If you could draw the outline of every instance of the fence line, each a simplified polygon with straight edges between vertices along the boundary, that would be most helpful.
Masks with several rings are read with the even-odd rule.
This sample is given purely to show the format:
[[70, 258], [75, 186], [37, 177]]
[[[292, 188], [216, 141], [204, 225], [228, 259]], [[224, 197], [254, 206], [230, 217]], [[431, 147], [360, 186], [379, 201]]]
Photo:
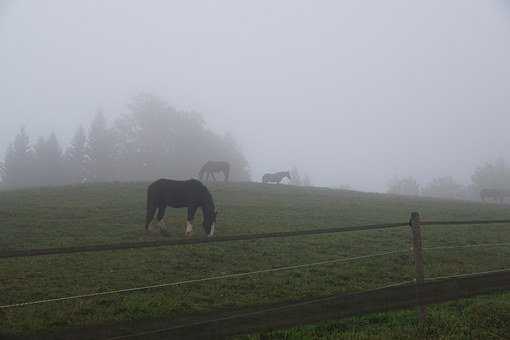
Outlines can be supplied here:
[[[392, 228], [411, 226], [416, 274], [415, 284], [392, 285], [389, 287], [352, 294], [345, 294], [317, 299], [284, 304], [263, 309], [231, 315], [206, 319], [202, 318], [193, 322], [161, 328], [132, 336], [155, 334], [163, 331], [167, 337], [169, 332], [175, 337], [196, 337], [215, 335], [224, 336], [298, 325], [328, 319], [414, 306], [420, 306], [421, 319], [426, 318], [426, 304], [452, 300], [498, 290], [510, 290], [510, 269], [465, 275], [458, 275], [425, 280], [423, 273], [423, 250], [434, 250], [464, 248], [506, 246], [510, 243], [477, 244], [471, 245], [422, 248], [420, 225], [451, 225], [510, 224], [510, 220], [427, 221], [420, 221], [419, 213], [412, 213], [410, 223], [393, 223], [282, 232], [228, 236], [212, 238], [154, 241], [150, 242], [134, 242], [111, 244], [38, 249], [0, 251], [0, 258], [71, 254], [76, 253], [169, 246], [276, 238]], [[355, 257], [322, 261], [313, 263], [267, 269], [249, 272], [216, 276], [190, 280], [117, 290], [26, 302], [0, 306], [0, 310], [10, 308], [53, 302], [167, 287], [191, 283], [240, 277], [251, 275], [316, 266], [331, 263], [344, 262], [408, 252], [405, 250], [396, 250], [383, 253]]]
[[156, 322], [147, 322], [141, 321], [136, 324], [120, 323], [101, 328], [96, 327], [69, 332], [65, 335], [76, 339], [99, 338], [106, 338], [110, 340], [116, 340], [160, 335], [164, 338], [200, 339], [223, 338], [234, 335], [254, 333], [290, 327], [333, 319], [337, 319], [376, 312], [380, 312], [413, 307], [423, 302], [429, 304], [438, 303], [465, 298], [487, 293], [491, 293], [510, 289], [510, 269], [496, 271], [453, 276], [424, 282], [421, 286], [423, 301], [419, 301], [416, 297], [416, 285], [408, 281], [358, 293], [340, 294], [313, 299], [296, 301], [289, 303], [260, 306], [255, 308], [245, 308], [232, 312], [218, 311], [179, 320], [160, 320]]
[[[53, 255], [60, 255], [76, 253], [104, 251], [132, 249], [160, 247], [165, 246], [173, 246], [234, 241], [243, 241], [272, 238], [281, 238], [298, 236], [315, 235], [346, 232], [372, 230], [394, 228], [408, 226], [408, 222], [400, 223], [373, 224], [369, 225], [340, 227], [325, 228], [305, 230], [252, 234], [224, 236], [209, 238], [183, 239], [177, 240], [161, 240], [157, 241], [129, 242], [112, 244], [76, 246], [53, 248], [48, 248], [0, 251], [0, 259], [5, 258], [27, 257]], [[466, 221], [422, 221], [420, 225], [456, 225], [479, 224], [510, 224], [510, 220], [468, 220]]]
[[[0, 305], [0, 310], [33, 305], [95, 297], [109, 295], [149, 290], [182, 285], [196, 283], [233, 278], [239, 278], [254, 275], [275, 272], [291, 270], [317, 266], [335, 263], [349, 262], [397, 254], [407, 253], [407, 250], [395, 250], [375, 254], [363, 255], [354, 257], [334, 259], [304, 264], [279, 267], [248, 272], [228, 274], [195, 279], [137, 287], [99, 292], [63, 297], [44, 299], [10, 304]], [[422, 250], [444, 250], [489, 247], [493, 247], [510, 246], [510, 242], [505, 243], [486, 243], [467, 245], [452, 246], [426, 247]], [[449, 277], [441, 277], [444, 278], [451, 278]], [[485, 273], [491, 273], [492, 271]]]
[[501, 219], [497, 220], [474, 220], [452, 221], [440, 221], [442, 220], [434, 221], [420, 221], [421, 226], [422, 225], [468, 225], [489, 224], [495, 224], [510, 223], [510, 220], [506, 219]]
[[[197, 321], [190, 323], [159, 329], [146, 331], [138, 333], [108, 338], [107, 340], [114, 340], [130, 338], [155, 334], [162, 333], [173, 330], [202, 325], [207, 323], [231, 320], [238, 318], [248, 317], [271, 312], [275, 312], [291, 308], [330, 301], [336, 298], [336, 296], [325, 297], [316, 299], [293, 303], [281, 306], [249, 312], [236, 314], [213, 319]], [[415, 281], [413, 280], [410, 280], [386, 285], [373, 289], [375, 290], [379, 290], [387, 288], [403, 286], [411, 284]]]
[[222, 275], [197, 279], [193, 279], [169, 283], [158, 284], [146, 286], [107, 291], [103, 292], [91, 293], [65, 297], [47, 299], [4, 305], [0, 305], [0, 309], [5, 309], [17, 307], [61, 301], [70, 300], [123, 293], [130, 292], [141, 291], [160, 288], [195, 283], [232, 278], [238, 278], [253, 275], [274, 272], [297, 269], [341, 262], [348, 262], [365, 259], [385, 256], [393, 254], [402, 253], [407, 251], [388, 251], [388, 252], [347, 258], [335, 259], [311, 263], [267, 269], [255, 271]]
[[467, 274], [460, 274], [441, 276], [427, 277], [425, 280], [428, 282], [432, 282], [436, 281], [452, 279], [461, 278], [474, 275], [481, 276], [492, 274], [499, 274], [510, 273], [510, 268], [507, 268], [503, 269], [492, 270], [486, 271]]
[[208, 238], [199, 238], [171, 240], [146, 241], [140, 242], [129, 242], [113, 244], [106, 244], [49, 248], [18, 250], [14, 250], [0, 251], [0, 258], [28, 257], [33, 256], [58, 255], [86, 252], [117, 250], [158, 247], [167, 246], [192, 245], [196, 244], [226, 242], [231, 241], [243, 241], [272, 238], [282, 238], [298, 236], [315, 235], [356, 231], [383, 229], [408, 226], [407, 222], [404, 223], [397, 223], [375, 224], [358, 226], [338, 227], [280, 232], [265, 233], [223, 236]]

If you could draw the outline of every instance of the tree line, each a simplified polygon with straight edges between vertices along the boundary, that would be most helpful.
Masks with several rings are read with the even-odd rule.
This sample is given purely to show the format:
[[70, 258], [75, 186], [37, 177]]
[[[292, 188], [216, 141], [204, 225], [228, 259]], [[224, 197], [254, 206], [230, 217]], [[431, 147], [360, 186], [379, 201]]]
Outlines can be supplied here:
[[467, 185], [463, 185], [450, 176], [440, 177], [434, 179], [422, 187], [414, 177], [394, 178], [388, 183], [387, 193], [414, 196], [422, 195], [424, 196], [451, 199], [472, 199], [476, 200], [480, 199], [480, 191], [484, 189], [510, 190], [510, 168], [503, 159], [499, 159], [493, 162], [488, 162], [476, 168], [471, 177], [471, 183]]
[[195, 112], [180, 111], [171, 106], [163, 100], [150, 94], [140, 94], [132, 99], [128, 105], [128, 112], [118, 117], [112, 124], [108, 123], [103, 113], [99, 111], [95, 116], [88, 129], [78, 127], [68, 147], [63, 149], [54, 132], [45, 138], [41, 137], [33, 144], [23, 127], [8, 147], [4, 160], [0, 165], [1, 185], [8, 188], [63, 185], [68, 184], [90, 182], [128, 181], [149, 181], [161, 177], [184, 179], [196, 176], [201, 166], [208, 160], [225, 160], [231, 164], [231, 179], [239, 181], [250, 179], [248, 163], [231, 135], [227, 134], [223, 136], [213, 132], [208, 129], [201, 115]]

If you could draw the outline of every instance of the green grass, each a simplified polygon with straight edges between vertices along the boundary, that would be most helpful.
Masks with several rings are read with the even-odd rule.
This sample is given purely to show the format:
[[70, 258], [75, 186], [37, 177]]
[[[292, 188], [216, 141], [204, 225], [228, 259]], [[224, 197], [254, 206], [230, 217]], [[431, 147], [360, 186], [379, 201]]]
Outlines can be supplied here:
[[[0, 305], [19, 302], [169, 282], [354, 256], [409, 248], [409, 230], [405, 228], [277, 239], [76, 254], [30, 258], [0, 259]], [[413, 279], [413, 266], [406, 253], [386, 257], [234, 279], [198, 283], [149, 291], [0, 310], [0, 333], [24, 335], [120, 321], [177, 316], [219, 308], [233, 308], [335, 293], [359, 291]], [[337, 190], [243, 183], [210, 185], [219, 212], [216, 235], [229, 235], [406, 221], [411, 211], [419, 211], [424, 219], [487, 219], [510, 218], [509, 206], [411, 198]], [[22, 249], [179, 238], [183, 238], [186, 212], [182, 209], [167, 209], [168, 233], [145, 233], [143, 229], [146, 183], [93, 185], [0, 192], [0, 249]], [[485, 338], [508, 333], [509, 294], [472, 299], [434, 307], [427, 325], [418, 326], [413, 311], [378, 314], [275, 332], [264, 336], [289, 339], [330, 338], [362, 339], [369, 338], [397, 338], [408, 339], [426, 335], [432, 338]], [[510, 267], [510, 247], [427, 251], [425, 255], [426, 273], [429, 277], [498, 269]], [[424, 228], [424, 247], [477, 243], [510, 242], [510, 225], [473, 225], [448, 227], [432, 226]], [[199, 214], [195, 222], [194, 237], [204, 237]]]

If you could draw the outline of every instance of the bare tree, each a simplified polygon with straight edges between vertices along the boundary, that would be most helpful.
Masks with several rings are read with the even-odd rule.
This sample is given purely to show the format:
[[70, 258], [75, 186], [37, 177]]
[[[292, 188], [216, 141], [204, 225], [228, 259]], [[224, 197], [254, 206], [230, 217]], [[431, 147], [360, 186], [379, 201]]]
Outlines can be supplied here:
[[420, 192], [420, 187], [416, 180], [412, 177], [408, 177], [406, 178], [396, 178], [392, 179], [388, 185], [387, 192], [391, 194], [405, 195], [410, 196], [418, 196]]
[[504, 159], [499, 159], [492, 163], [486, 163], [476, 169], [471, 178], [475, 189], [478, 192], [483, 189], [503, 189], [507, 190], [510, 189], [510, 169], [505, 163]]
[[303, 184], [302, 181], [301, 176], [297, 167], [296, 166], [292, 166], [290, 173], [291, 179], [289, 180], [289, 184], [293, 185], [300, 186]]
[[450, 198], [461, 199], [466, 197], [466, 188], [460, 184], [455, 181], [452, 177], [440, 177], [434, 179], [422, 189], [422, 195], [427, 196], [441, 198]]

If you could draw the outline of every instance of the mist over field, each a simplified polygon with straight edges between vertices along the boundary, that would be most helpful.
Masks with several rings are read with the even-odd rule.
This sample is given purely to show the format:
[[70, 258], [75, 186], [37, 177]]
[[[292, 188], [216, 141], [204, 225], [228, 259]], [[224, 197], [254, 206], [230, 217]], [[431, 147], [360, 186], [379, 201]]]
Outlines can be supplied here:
[[0, 0], [0, 339], [208, 339], [496, 339], [510, 335], [510, 0], [364, 0], [251, 0], [144, 1], [131, 0]]
[[[35, 145], [39, 136], [48, 137], [53, 131], [65, 150], [80, 124], [88, 130], [99, 109], [110, 125], [131, 112], [128, 104], [141, 93], [149, 93], [175, 108], [175, 112], [199, 112], [205, 123], [204, 131], [212, 131], [218, 139], [228, 133], [246, 159], [252, 180], [260, 181], [262, 174], [296, 167], [316, 185], [342, 186], [371, 191], [386, 191], [390, 178], [413, 176], [421, 184], [449, 175], [462, 184], [469, 184], [475, 168], [487, 162], [510, 158], [510, 98], [510, 5], [504, 0], [479, 1], [467, 0], [412, 2], [400, 0], [358, 2], [354, 1], [200, 1], [194, 2], [140, 1], [28, 1], [0, 0], [0, 160], [23, 125]], [[186, 175], [181, 168], [177, 178]]]

